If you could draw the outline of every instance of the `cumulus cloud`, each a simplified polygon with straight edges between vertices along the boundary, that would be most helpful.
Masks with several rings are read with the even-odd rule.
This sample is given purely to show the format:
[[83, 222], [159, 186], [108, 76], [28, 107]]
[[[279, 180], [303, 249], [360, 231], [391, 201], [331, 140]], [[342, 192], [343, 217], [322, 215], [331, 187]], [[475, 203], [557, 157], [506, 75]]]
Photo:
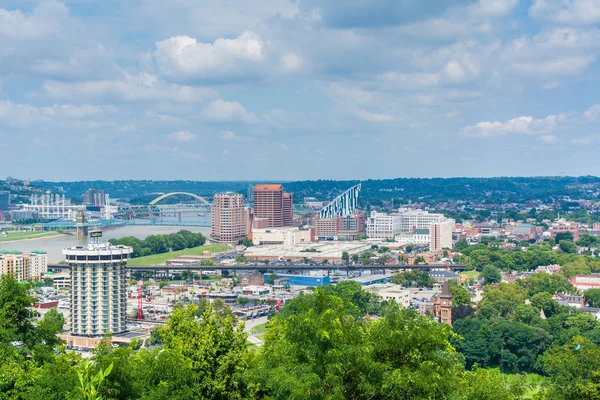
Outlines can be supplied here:
[[258, 123], [259, 120], [255, 113], [246, 111], [244, 107], [238, 101], [229, 102], [222, 99], [217, 99], [204, 108], [201, 113], [201, 116], [207, 119], [221, 122], [234, 121], [239, 121], [250, 124]]
[[175, 141], [185, 143], [190, 142], [196, 139], [197, 135], [195, 134], [185, 130], [180, 130], [182, 131], [177, 131], [170, 134], [168, 136], [169, 139]]
[[136, 75], [125, 73], [120, 79], [112, 80], [99, 80], [75, 82], [48, 81], [44, 83], [43, 88], [47, 95], [54, 98], [85, 100], [101, 100], [133, 102], [160, 101], [179, 102], [197, 102], [216, 96], [216, 91], [211, 88], [175, 84], [166, 82], [153, 74], [143, 73]]
[[211, 43], [202, 43], [189, 36], [175, 36], [156, 43], [156, 48], [153, 54], [160, 75], [172, 81], [215, 81], [227, 79], [240, 79], [265, 75], [272, 71], [277, 71], [283, 73], [294, 73], [304, 68], [304, 60], [296, 54], [287, 52], [282, 54], [276, 59], [274, 50], [254, 32], [247, 31], [233, 39], [220, 38]]
[[199, 42], [194, 38], [187, 36], [176, 36], [156, 43], [156, 48], [154, 55], [160, 73], [172, 80], [201, 79], [213, 79], [217, 77], [238, 77], [246, 75], [249, 69], [254, 71], [266, 58], [266, 46], [260, 37], [251, 31], [247, 31], [234, 39], [218, 39], [211, 43], [205, 43]]
[[549, 20], [553, 22], [562, 24], [583, 25], [595, 24], [600, 22], [600, 3], [596, 0], [534, 0], [528, 12], [533, 18]]
[[509, 134], [523, 134], [540, 135], [540, 139], [546, 143], [552, 143], [558, 140], [552, 133], [558, 129], [590, 124], [597, 122], [596, 118], [600, 109], [600, 105], [593, 105], [588, 110], [579, 113], [575, 112], [563, 113], [556, 115], [549, 115], [544, 118], [536, 119], [530, 116], [523, 116], [511, 119], [505, 122], [493, 121], [483, 121], [471, 126], [467, 126], [461, 129], [460, 133], [466, 136], [483, 138], [488, 137], [501, 136]]

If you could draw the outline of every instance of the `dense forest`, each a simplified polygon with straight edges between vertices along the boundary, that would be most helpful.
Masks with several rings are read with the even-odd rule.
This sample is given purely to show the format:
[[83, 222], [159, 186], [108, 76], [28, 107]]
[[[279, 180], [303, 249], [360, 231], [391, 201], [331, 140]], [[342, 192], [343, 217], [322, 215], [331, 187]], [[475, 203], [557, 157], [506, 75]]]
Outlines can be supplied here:
[[[54, 335], [61, 330], [64, 321], [61, 314], [50, 310], [42, 320], [36, 322], [30, 307], [33, 301], [25, 287], [6, 275], [0, 283], [0, 399], [64, 400], [71, 399], [417, 399], [495, 400], [535, 398], [546, 399], [596, 399], [600, 394], [600, 330], [595, 318], [571, 308], [559, 306], [545, 290], [555, 290], [537, 278], [525, 284], [503, 284], [486, 288], [482, 302], [476, 313], [458, 312], [453, 328], [410, 310], [402, 310], [393, 302], [382, 302], [374, 295], [363, 291], [360, 284], [350, 281], [308, 292], [286, 303], [282, 310], [271, 318], [262, 348], [256, 351], [248, 349], [243, 322], [236, 326], [230, 310], [203, 302], [176, 307], [165, 326], [154, 331], [151, 340], [154, 348], [140, 348], [142, 343], [136, 339], [127, 347], [113, 348], [109, 337], [95, 350], [91, 361], [67, 351]], [[460, 307], [469, 308], [471, 304], [460, 302]]]
[[[318, 180], [310, 181], [282, 182], [286, 191], [292, 192], [297, 203], [304, 197], [312, 196], [324, 200], [332, 199], [345, 190], [358, 183], [362, 183], [361, 199], [367, 204], [376, 204], [393, 199], [398, 202], [421, 201], [434, 204], [440, 202], [459, 200], [478, 201], [497, 204], [526, 201], [537, 199], [548, 202], [567, 196], [577, 199], [597, 199], [600, 185], [600, 178], [591, 176], [581, 177], [509, 177], [487, 178], [408, 178], [355, 181]], [[246, 195], [249, 185], [259, 182], [230, 181], [218, 182], [186, 181], [146, 181], [90, 181], [68, 182], [34, 182], [38, 187], [55, 191], [61, 189], [70, 197], [79, 197], [89, 188], [106, 190], [113, 199], [122, 198], [126, 199], [147, 196], [152, 193], [184, 191], [209, 197], [220, 191], [235, 191]]]

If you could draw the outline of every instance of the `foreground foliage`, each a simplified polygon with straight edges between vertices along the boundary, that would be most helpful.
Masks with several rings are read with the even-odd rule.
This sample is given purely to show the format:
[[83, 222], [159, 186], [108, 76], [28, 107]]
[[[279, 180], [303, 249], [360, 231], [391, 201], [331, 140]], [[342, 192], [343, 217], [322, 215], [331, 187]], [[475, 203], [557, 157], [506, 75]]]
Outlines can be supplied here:
[[[337, 286], [316, 289], [289, 302], [269, 323], [263, 348], [255, 352], [248, 352], [243, 322], [236, 327], [231, 314], [204, 302], [201, 309], [193, 304], [175, 309], [166, 326], [153, 333], [153, 341], [162, 347], [138, 350], [140, 343], [135, 341], [126, 347], [113, 348], [108, 337], [95, 351], [90, 362], [65, 350], [55, 337], [63, 322], [58, 314], [50, 311], [39, 323], [34, 323], [29, 307], [33, 301], [25, 288], [10, 278], [2, 278], [0, 292], [0, 399], [142, 399], [147, 400], [170, 399], [452, 399], [460, 400], [521, 399], [531, 390], [525, 378], [509, 379], [499, 371], [481, 368], [497, 364], [510, 371], [535, 370], [549, 377], [536, 398], [559, 399], [596, 398], [600, 384], [600, 349], [589, 333], [596, 330], [596, 322], [578, 313], [567, 313], [560, 309], [548, 320], [537, 321], [535, 306], [522, 304], [529, 292], [518, 285], [486, 288], [486, 298], [476, 316], [458, 319], [454, 329], [410, 310], [401, 310], [395, 303], [380, 302], [354, 282], [345, 282]], [[557, 329], [561, 324], [577, 330], [567, 334]], [[518, 305], [509, 304], [514, 297]]]

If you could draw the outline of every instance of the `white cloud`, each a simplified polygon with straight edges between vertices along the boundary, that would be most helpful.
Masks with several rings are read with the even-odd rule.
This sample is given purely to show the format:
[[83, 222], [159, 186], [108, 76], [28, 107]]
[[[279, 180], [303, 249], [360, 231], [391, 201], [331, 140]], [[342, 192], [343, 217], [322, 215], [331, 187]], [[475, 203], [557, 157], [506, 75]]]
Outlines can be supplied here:
[[154, 55], [160, 74], [172, 80], [178, 81], [192, 79], [211, 79], [229, 77], [240, 77], [260, 71], [257, 67], [267, 60], [266, 45], [259, 36], [248, 30], [234, 39], [216, 39], [213, 44], [197, 42], [195, 38], [187, 36], [176, 36], [156, 43], [156, 48]]
[[223, 140], [233, 140], [237, 138], [237, 136], [234, 132], [227, 130], [219, 133], [219, 138], [221, 138]]
[[553, 135], [541, 135], [540, 138], [541, 141], [546, 144], [555, 144], [559, 142], [559, 138]]
[[483, 138], [488, 137], [500, 136], [510, 134], [523, 134], [540, 135], [540, 139], [547, 143], [552, 143], [558, 140], [552, 133], [556, 130], [563, 128], [570, 128], [578, 126], [597, 123], [600, 115], [600, 105], [597, 104], [592, 106], [586, 111], [579, 113], [573, 112], [554, 115], [550, 115], [540, 119], [535, 119], [530, 116], [523, 116], [509, 120], [503, 123], [498, 121], [483, 121], [471, 126], [467, 126], [461, 129], [460, 133], [466, 136]]
[[184, 143], [194, 141], [197, 137], [197, 135], [188, 131], [184, 130], [180, 130], [182, 131], [177, 131], [170, 134], [168, 136], [169, 139], [175, 141]]
[[57, 104], [50, 106], [38, 107], [25, 104], [14, 103], [8, 100], [0, 100], [0, 125], [8, 126], [18, 128], [49, 124], [63, 123], [69, 123], [69, 121], [81, 121], [80, 127], [88, 125], [95, 119], [103, 119], [110, 113], [116, 112], [118, 109], [112, 106], [94, 106], [87, 104], [76, 106], [78, 105]]
[[581, 73], [590, 67], [598, 57], [600, 50], [600, 30], [578, 30], [571, 28], [557, 28], [550, 31], [531, 36], [523, 36], [510, 42], [502, 52], [500, 59], [503, 64], [508, 65], [510, 70], [522, 75], [543, 78], [575, 75]]
[[145, 73], [134, 75], [125, 73], [121, 79], [115, 80], [102, 80], [75, 82], [69, 82], [49, 81], [44, 83], [43, 88], [48, 95], [55, 98], [67, 99], [90, 100], [89, 99], [134, 102], [157, 101], [182, 102], [197, 102], [216, 96], [216, 91], [211, 88], [190, 86], [168, 83], [151, 74]]
[[529, 10], [530, 15], [534, 18], [539, 19], [546, 19], [561, 24], [584, 25], [594, 24], [600, 22], [600, 2], [597, 0], [534, 0]]
[[201, 116], [207, 119], [212, 120], [225, 122], [226, 121], [235, 121], [235, 120], [250, 124], [258, 123], [259, 121], [258, 117], [252, 112], [247, 112], [243, 106], [238, 101], [231, 102], [225, 101], [222, 99], [217, 99], [204, 108], [201, 113]]

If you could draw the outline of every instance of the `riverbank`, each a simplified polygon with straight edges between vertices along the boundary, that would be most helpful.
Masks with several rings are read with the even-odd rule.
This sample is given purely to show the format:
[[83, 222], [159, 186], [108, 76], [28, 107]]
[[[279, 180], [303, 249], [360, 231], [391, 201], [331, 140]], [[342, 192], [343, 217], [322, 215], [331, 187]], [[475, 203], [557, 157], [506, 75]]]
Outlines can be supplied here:
[[187, 249], [171, 252], [142, 257], [134, 258], [129, 261], [127, 265], [134, 266], [146, 266], [163, 265], [168, 260], [173, 259], [179, 256], [187, 255], [196, 256], [201, 256], [205, 251], [209, 251], [212, 254], [223, 252], [229, 248], [227, 245], [216, 243]]
[[44, 232], [36, 231], [32, 232], [26, 231], [8, 231], [6, 236], [0, 236], [0, 243], [4, 244], [38, 240], [56, 238], [66, 236], [65, 234], [53, 232]]

